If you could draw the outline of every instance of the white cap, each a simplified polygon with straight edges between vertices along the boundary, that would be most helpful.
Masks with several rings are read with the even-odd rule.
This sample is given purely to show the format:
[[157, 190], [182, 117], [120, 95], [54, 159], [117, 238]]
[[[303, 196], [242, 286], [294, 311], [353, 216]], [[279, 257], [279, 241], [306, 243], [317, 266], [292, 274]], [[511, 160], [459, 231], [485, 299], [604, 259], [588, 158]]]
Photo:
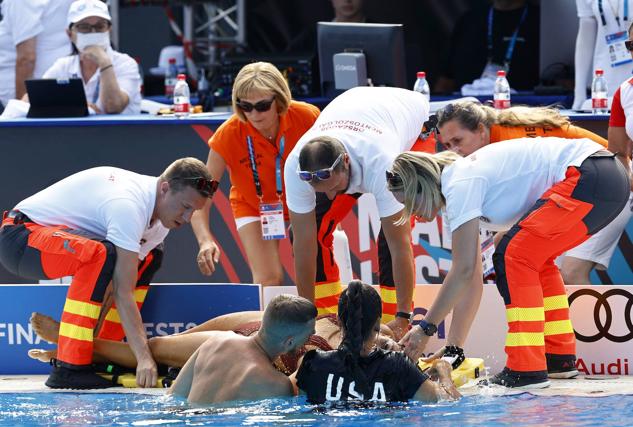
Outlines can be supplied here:
[[109, 14], [107, 5], [102, 1], [98, 0], [77, 0], [72, 3], [69, 9], [67, 17], [67, 26], [77, 23], [85, 18], [94, 16], [103, 18], [109, 21], [113, 20]]

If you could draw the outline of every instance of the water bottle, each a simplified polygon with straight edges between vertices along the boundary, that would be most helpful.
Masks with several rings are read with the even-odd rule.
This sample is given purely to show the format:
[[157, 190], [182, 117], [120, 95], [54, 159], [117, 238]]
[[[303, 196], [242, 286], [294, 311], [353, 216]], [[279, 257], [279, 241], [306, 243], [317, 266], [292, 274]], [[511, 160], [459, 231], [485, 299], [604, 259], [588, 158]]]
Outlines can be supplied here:
[[596, 69], [594, 78], [592, 84], [591, 88], [592, 100], [592, 110], [593, 114], [608, 114], [608, 108], [607, 93], [608, 91], [606, 79], [604, 77], [604, 73], [602, 69]]
[[189, 87], [186, 81], [186, 74], [178, 74], [176, 84], [174, 88], [173, 97], [173, 109], [176, 117], [181, 118], [188, 116], [190, 111], [190, 92]]
[[426, 79], [426, 74], [423, 70], [416, 73], [417, 79], [412, 90], [422, 93], [426, 98], [430, 103], [430, 90], [429, 85]]
[[336, 228], [333, 233], [333, 247], [334, 257], [339, 269], [339, 273], [341, 282], [346, 285], [353, 279], [353, 275], [352, 271], [348, 237], [344, 230]]
[[174, 90], [176, 83], [177, 79], [178, 71], [175, 58], [169, 58], [169, 64], [165, 72], [164, 87], [165, 85], [165, 95], [168, 99], [172, 99], [174, 95]]
[[510, 85], [506, 77], [506, 72], [503, 70], [499, 70], [497, 73], [497, 77], [495, 82], [493, 100], [494, 98], [494, 108], [499, 109], [505, 109], [510, 107], [511, 103]]
[[199, 71], [199, 75], [198, 79], [197, 90], [198, 104], [202, 106], [204, 111], [210, 111], [209, 104], [208, 100], [210, 91], [210, 86], [208, 81], [206, 77], [206, 71], [203, 67]]

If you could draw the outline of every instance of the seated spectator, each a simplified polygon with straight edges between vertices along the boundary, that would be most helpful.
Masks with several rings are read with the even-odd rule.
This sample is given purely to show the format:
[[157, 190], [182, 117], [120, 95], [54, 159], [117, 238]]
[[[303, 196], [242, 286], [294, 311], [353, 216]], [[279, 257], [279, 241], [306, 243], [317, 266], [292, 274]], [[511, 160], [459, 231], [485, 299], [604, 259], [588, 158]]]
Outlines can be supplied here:
[[71, 46], [63, 31], [66, 27], [66, 19], [69, 7], [73, 0], [44, 1], [40, 0], [4, 0], [1, 5], [0, 38], [0, 73], [3, 77], [0, 81], [0, 112], [9, 100], [15, 98], [20, 99], [26, 93], [24, 81], [31, 78], [40, 78], [56, 59], [68, 55], [71, 51]]
[[472, 83], [476, 79], [496, 76], [496, 70], [506, 69], [511, 87], [517, 90], [532, 90], [539, 80], [539, 42], [540, 12], [538, 7], [531, 4], [526, 0], [493, 0], [491, 6], [482, 7], [476, 6], [462, 16], [456, 24], [451, 37], [450, 49], [445, 60], [442, 74], [434, 86], [434, 93], [444, 93], [459, 90], [463, 85]]
[[116, 51], [111, 48], [109, 32], [111, 27], [111, 17], [105, 3], [98, 0], [76, 0], [70, 7], [67, 18], [68, 27], [66, 32], [73, 44], [74, 54], [59, 59], [44, 73], [44, 78], [55, 78], [60, 79], [79, 78], [83, 80], [88, 104], [96, 113], [117, 114], [140, 114], [141, 92], [141, 79], [136, 61], [128, 55]]

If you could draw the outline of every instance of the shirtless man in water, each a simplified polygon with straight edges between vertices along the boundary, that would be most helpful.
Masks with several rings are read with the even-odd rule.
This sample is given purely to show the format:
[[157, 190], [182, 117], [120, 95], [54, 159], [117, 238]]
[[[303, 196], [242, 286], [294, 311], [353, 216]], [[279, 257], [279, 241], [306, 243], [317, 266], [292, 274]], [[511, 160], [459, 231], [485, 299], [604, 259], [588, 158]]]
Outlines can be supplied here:
[[[261, 322], [251, 335], [246, 333], [242, 335], [224, 330], [200, 330], [213, 327], [223, 329], [233, 322], [221, 318], [212, 320], [182, 334], [151, 338], [150, 349], [158, 362], [173, 366], [183, 366], [169, 393], [186, 397], [191, 404], [206, 404], [232, 400], [253, 399], [295, 395], [291, 380], [274, 366], [273, 361], [282, 355], [296, 353], [315, 331], [317, 311], [315, 306], [305, 298], [288, 295], [280, 295], [271, 300], [263, 314], [246, 312], [242, 319], [254, 320], [258, 314]], [[127, 343], [102, 340], [95, 340], [95, 356], [128, 367], [134, 367], [136, 362]], [[35, 330], [44, 340], [56, 341], [55, 320], [35, 313], [31, 320]], [[53, 355], [52, 351], [30, 350], [29, 356], [45, 361]], [[240, 363], [235, 363], [238, 354]], [[215, 320], [215, 325], [207, 325]]]

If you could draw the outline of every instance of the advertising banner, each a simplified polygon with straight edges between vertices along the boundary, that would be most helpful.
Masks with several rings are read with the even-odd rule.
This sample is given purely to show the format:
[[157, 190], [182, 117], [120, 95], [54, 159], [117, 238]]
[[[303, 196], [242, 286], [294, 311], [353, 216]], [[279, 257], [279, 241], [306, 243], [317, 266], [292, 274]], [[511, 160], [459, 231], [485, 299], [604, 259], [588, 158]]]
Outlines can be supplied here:
[[[181, 332], [213, 317], [232, 312], [251, 310], [260, 310], [260, 285], [208, 284], [153, 284], [150, 288], [141, 313], [148, 336], [165, 335]], [[50, 371], [49, 365], [30, 359], [27, 355], [27, 350], [34, 348], [50, 349], [56, 346], [40, 341], [28, 322], [32, 312], [38, 312], [59, 319], [63, 308], [68, 285], [0, 285], [0, 374], [44, 374]]]

